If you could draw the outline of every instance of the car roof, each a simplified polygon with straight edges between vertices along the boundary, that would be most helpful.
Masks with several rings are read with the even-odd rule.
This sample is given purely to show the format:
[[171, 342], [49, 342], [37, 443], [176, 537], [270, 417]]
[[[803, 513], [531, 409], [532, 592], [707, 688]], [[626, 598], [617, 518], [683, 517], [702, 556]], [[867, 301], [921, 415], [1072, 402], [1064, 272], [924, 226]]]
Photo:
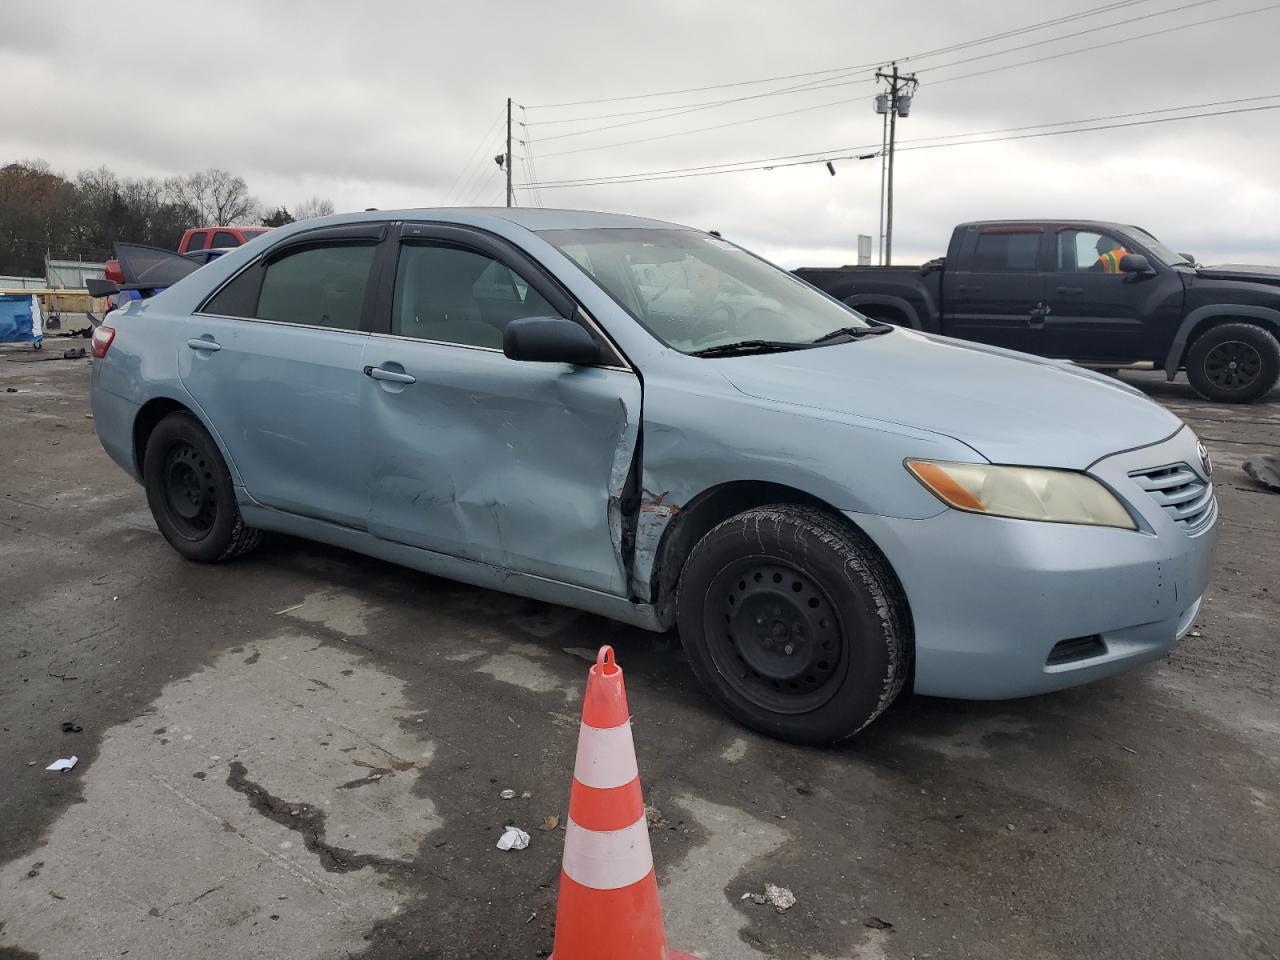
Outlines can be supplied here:
[[486, 219], [506, 221], [532, 231], [575, 229], [637, 228], [644, 229], [693, 229], [678, 224], [641, 217], [604, 212], [549, 208], [491, 207], [440, 207], [436, 208], [413, 208], [394, 210], [375, 210], [331, 216], [315, 221], [304, 221], [310, 225], [322, 224], [329, 226], [377, 220], [399, 220], [412, 221], [431, 220], [475, 222]]

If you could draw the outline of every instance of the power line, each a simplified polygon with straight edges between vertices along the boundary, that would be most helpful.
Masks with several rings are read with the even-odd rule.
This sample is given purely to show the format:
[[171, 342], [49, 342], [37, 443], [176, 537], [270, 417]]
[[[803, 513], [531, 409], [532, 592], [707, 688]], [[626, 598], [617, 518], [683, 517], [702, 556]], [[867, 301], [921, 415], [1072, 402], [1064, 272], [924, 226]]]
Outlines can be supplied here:
[[[783, 81], [872, 68], [882, 65], [886, 61], [880, 60], [852, 66], [848, 65], [820, 70], [672, 90], [547, 104], [530, 105], [527, 109], [549, 109], [664, 97]], [[1003, 32], [896, 59], [901, 62], [954, 51], [1027, 33], [1146, 2], [1150, 0], [1121, 0], [1085, 10], [1049, 19]]]
[[[1137, 34], [1104, 43], [1029, 59], [956, 76], [940, 78], [931, 82], [932, 86], [1061, 58], [1139, 40], [1264, 12], [1280, 7], [1280, 3], [1273, 3], [1263, 7]], [[786, 111], [648, 137], [600, 144], [543, 154], [544, 159], [553, 157], [633, 145], [691, 135], [813, 111], [857, 102], [852, 97]], [[1189, 7], [1217, 0], [1198, 0]], [[1012, 52], [1019, 48], [1011, 48], [1000, 53]]]
[[471, 168], [477, 157], [495, 128], [502, 119], [501, 110], [470, 154], [445, 196], [446, 205], [454, 193], [467, 170]]
[[1265, 12], [1280, 7], [1280, 3], [1272, 3], [1267, 6], [1178, 25], [1072, 50], [1047, 55], [959, 75], [930, 80], [930, 88], [950, 82], [989, 74], [1027, 65], [1043, 63], [1047, 61], [1115, 46], [1136, 40], [1149, 38]]
[[[898, 150], [921, 150], [1010, 141], [1132, 127], [1194, 119], [1280, 109], [1280, 104], [1266, 105], [1092, 126], [963, 140], [958, 138], [984, 136], [1047, 126], [1064, 126], [1070, 124], [1091, 123], [1205, 107], [1280, 98], [1280, 93], [1266, 96], [1244, 98], [1118, 114], [1111, 116], [950, 135], [947, 143], [923, 143], [919, 141], [942, 138], [923, 138], [903, 142], [917, 144], [912, 146], [900, 146]], [[856, 151], [876, 148], [877, 143], [770, 158], [739, 161], [733, 163], [590, 178], [540, 182], [533, 185], [540, 189], [556, 189], [577, 186], [592, 186], [644, 182], [742, 172], [750, 172], [824, 163], [839, 160], [867, 159], [879, 154], [859, 155]]]

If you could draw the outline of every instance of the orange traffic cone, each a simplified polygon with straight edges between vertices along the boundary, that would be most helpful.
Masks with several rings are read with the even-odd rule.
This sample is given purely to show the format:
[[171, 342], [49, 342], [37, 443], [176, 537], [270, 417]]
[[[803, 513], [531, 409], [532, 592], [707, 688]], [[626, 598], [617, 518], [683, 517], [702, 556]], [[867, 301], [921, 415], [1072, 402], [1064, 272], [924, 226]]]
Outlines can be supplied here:
[[589, 671], [567, 821], [552, 960], [694, 960], [686, 955], [667, 948], [622, 672], [610, 646], [603, 646]]

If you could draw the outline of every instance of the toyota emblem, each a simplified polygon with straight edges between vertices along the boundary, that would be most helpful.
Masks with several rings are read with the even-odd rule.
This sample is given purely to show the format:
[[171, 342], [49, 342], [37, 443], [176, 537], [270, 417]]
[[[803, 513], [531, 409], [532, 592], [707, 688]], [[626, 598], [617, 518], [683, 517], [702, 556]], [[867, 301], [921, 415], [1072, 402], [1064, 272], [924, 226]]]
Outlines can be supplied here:
[[1212, 478], [1213, 466], [1208, 450], [1203, 442], [1198, 442], [1198, 452], [1205, 479]]

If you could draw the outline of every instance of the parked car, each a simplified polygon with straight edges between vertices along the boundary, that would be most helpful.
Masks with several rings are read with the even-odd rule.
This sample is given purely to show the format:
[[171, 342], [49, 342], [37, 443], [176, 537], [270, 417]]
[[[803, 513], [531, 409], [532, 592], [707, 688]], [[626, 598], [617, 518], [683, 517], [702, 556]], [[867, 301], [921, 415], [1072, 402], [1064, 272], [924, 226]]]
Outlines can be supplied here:
[[194, 250], [182, 255], [188, 259], [200, 265], [206, 264], [228, 252], [231, 248], [208, 248], [200, 250]]
[[864, 314], [891, 323], [1045, 356], [1112, 368], [1149, 360], [1171, 380], [1184, 368], [1195, 391], [1212, 401], [1245, 403], [1266, 396], [1280, 380], [1280, 268], [1234, 266], [1203, 267], [1187, 254], [1174, 253], [1140, 227], [1093, 221], [1002, 221], [967, 222], [955, 227], [946, 256], [917, 267], [803, 268], [797, 275]]
[[[909, 686], [926, 695], [1013, 698], [1082, 683], [1163, 656], [1192, 626], [1208, 581], [1217, 514], [1207, 453], [1188, 426], [1132, 388], [1086, 369], [873, 322], [733, 244], [697, 230], [625, 216], [538, 209], [374, 211], [288, 226], [109, 316], [95, 332], [92, 395], [96, 431], [109, 456], [144, 485], [159, 530], [183, 557], [222, 562], [254, 548], [264, 530], [304, 536], [457, 580], [586, 610], [654, 631], [678, 627], [692, 670], [717, 702], [745, 725], [795, 741], [831, 741], [860, 731]], [[654, 276], [681, 292], [655, 296]]]

